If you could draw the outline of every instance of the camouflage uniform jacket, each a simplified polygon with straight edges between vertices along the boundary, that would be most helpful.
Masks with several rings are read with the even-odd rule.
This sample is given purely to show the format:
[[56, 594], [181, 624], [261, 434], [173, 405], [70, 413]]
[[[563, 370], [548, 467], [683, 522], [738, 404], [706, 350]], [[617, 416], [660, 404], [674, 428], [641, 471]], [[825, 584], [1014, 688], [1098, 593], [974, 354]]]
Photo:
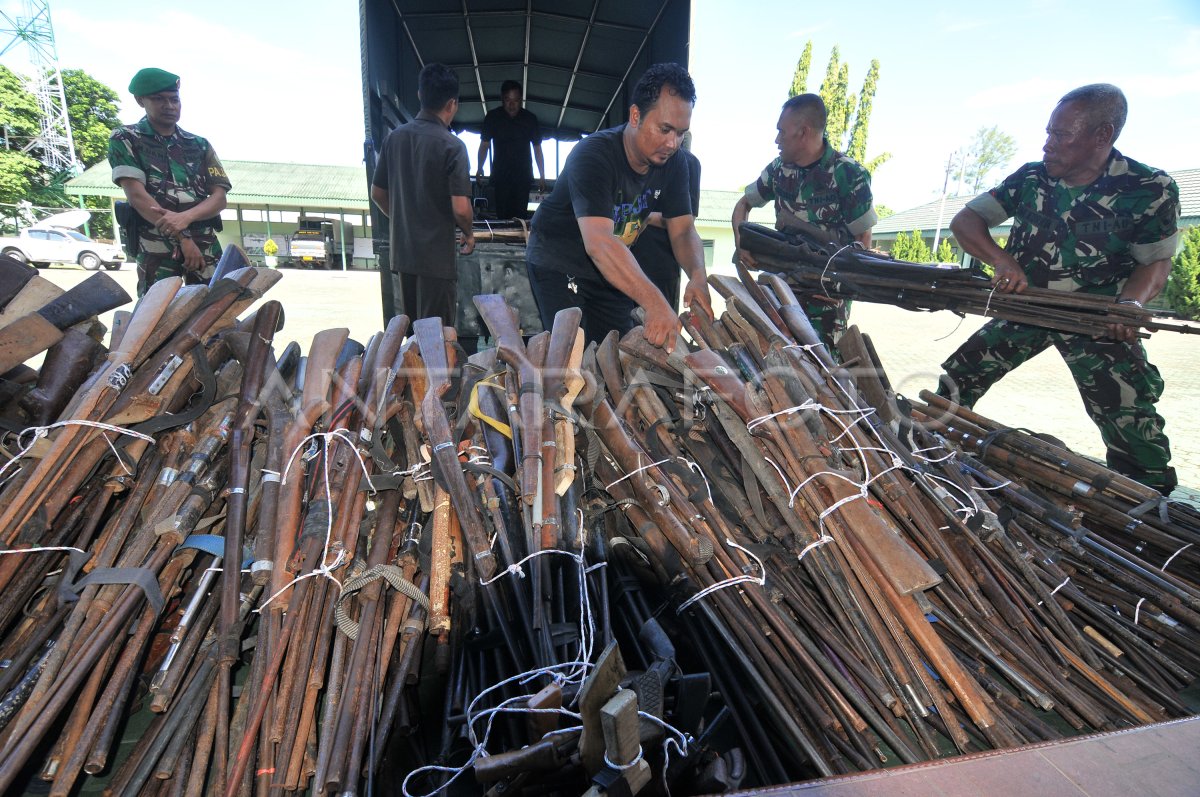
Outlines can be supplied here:
[[[110, 136], [108, 156], [114, 182], [131, 177], [143, 182], [148, 192], [164, 209], [175, 212], [187, 210], [210, 196], [214, 188], [223, 187], [228, 191], [232, 186], [218, 157], [208, 141], [177, 127], [173, 135], [164, 137], [156, 133], [144, 117], [138, 123], [117, 128]], [[139, 236], [140, 252], [138, 256], [139, 272], [148, 271], [148, 284], [171, 273], [182, 273], [182, 259], [176, 244], [149, 224], [142, 224]], [[206, 272], [220, 255], [220, 247], [213, 227], [194, 228], [189, 233], [206, 259]]]
[[1180, 210], [1178, 186], [1168, 174], [1127, 158], [1114, 149], [1101, 176], [1088, 186], [1071, 187], [1047, 174], [1042, 162], [1027, 163], [1003, 181], [1001, 185], [967, 203], [992, 228], [1011, 216], [1014, 220], [1006, 250], [1021, 264], [1032, 286], [1115, 296], [1135, 267], [1174, 256], [1177, 244]]
[[755, 184], [746, 188], [745, 195], [752, 207], [761, 207], [771, 200], [775, 201], [777, 230], [785, 230], [795, 226], [792, 221], [799, 221], [836, 234], [844, 244], [872, 228], [878, 220], [873, 204], [869, 173], [858, 163], [833, 149], [826, 139], [824, 153], [817, 162], [806, 167], [784, 162], [779, 157], [765, 168]]

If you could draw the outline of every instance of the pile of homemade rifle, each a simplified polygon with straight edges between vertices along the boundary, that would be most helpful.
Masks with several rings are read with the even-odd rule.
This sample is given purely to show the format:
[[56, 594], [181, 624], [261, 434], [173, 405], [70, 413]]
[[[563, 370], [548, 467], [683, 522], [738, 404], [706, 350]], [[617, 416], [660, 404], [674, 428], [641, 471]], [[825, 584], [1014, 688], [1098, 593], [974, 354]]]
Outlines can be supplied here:
[[[1191, 713], [1178, 694], [1200, 669], [1200, 515], [1037, 436], [998, 426], [928, 395], [924, 404], [896, 399], [873, 363], [868, 339], [851, 333], [835, 366], [784, 281], [712, 279], [728, 305], [720, 320], [686, 315], [687, 336], [669, 356], [634, 332], [584, 348], [577, 308], [559, 313], [551, 331], [525, 340], [500, 296], [474, 297], [497, 345], [465, 359], [441, 320], [397, 318], [362, 347], [338, 329], [318, 333], [304, 358], [295, 345], [273, 351], [282, 308], [268, 300], [241, 319], [279, 273], [244, 267], [201, 287], [158, 281], [102, 346], [52, 347], [40, 372], [16, 365], [5, 377], [8, 456], [0, 502], [0, 789], [8, 793], [45, 779], [52, 794], [69, 794], [91, 775], [107, 778], [108, 794], [445, 793], [455, 794], [708, 793], [812, 778], [1151, 722]], [[49, 395], [69, 398], [46, 415]]]
[[803, 290], [836, 298], [889, 304], [915, 311], [949, 310], [959, 314], [969, 313], [1089, 336], [1104, 336], [1110, 323], [1142, 328], [1138, 337], [1148, 337], [1151, 331], [1167, 331], [1200, 335], [1200, 327], [1168, 321], [1155, 316], [1154, 311], [1129, 304], [1117, 304], [1112, 296], [1029, 287], [1020, 293], [1004, 293], [993, 290], [990, 279], [980, 272], [958, 268], [939, 267], [896, 260], [856, 245], [841, 246], [822, 238], [818, 229], [781, 232], [751, 222], [739, 225], [740, 245], [752, 253], [759, 269], [785, 275], [791, 284]]

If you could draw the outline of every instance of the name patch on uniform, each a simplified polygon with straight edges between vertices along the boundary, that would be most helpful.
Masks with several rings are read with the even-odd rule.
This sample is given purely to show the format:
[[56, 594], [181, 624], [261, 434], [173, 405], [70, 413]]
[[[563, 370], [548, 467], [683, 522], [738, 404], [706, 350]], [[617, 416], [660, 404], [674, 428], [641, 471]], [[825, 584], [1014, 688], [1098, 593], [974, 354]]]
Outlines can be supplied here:
[[1025, 206], [1019, 206], [1014, 216], [1018, 220], [1031, 225], [1041, 230], [1050, 230], [1056, 227], [1060, 223], [1060, 219], [1054, 216], [1042, 213], [1031, 207]]
[[1089, 220], [1076, 222], [1073, 226], [1076, 235], [1085, 236], [1104, 235], [1129, 230], [1133, 225], [1132, 217], [1125, 216], [1119, 216], [1110, 218]]
[[210, 177], [219, 177], [223, 178], [226, 177], [226, 174], [222, 168], [216, 167], [208, 167], [207, 171]]

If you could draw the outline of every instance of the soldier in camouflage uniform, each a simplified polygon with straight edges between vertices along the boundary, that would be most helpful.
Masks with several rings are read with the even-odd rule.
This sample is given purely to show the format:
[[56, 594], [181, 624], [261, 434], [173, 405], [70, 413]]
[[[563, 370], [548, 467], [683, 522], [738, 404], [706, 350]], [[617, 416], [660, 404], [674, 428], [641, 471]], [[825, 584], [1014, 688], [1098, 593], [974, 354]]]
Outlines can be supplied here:
[[[734, 208], [732, 220], [738, 250], [735, 256], [751, 268], [755, 266], [753, 255], [740, 247], [738, 226], [748, 218], [750, 210], [774, 199], [776, 212], [776, 229], [812, 232], [814, 226], [839, 246], [852, 245], [856, 240], [866, 247], [871, 245], [871, 229], [879, 219], [873, 207], [869, 173], [858, 163], [833, 149], [825, 137], [826, 111], [824, 103], [817, 94], [803, 94], [789, 99], [784, 105], [777, 125], [780, 156], [765, 168], [756, 182], [748, 187]], [[815, 329], [832, 353], [834, 345], [846, 328], [850, 307], [850, 301], [836, 301], [810, 291], [797, 292]]]
[[[1165, 285], [1178, 240], [1179, 192], [1171, 176], [1122, 155], [1112, 147], [1125, 121], [1127, 102], [1118, 88], [1096, 83], [1065, 94], [1049, 120], [1043, 161], [1024, 165], [996, 188], [972, 200], [950, 223], [954, 234], [967, 253], [994, 266], [996, 291], [1021, 292], [1027, 285], [1114, 297], [1117, 302], [1141, 305], [1154, 299]], [[1158, 370], [1148, 361], [1136, 329], [1113, 324], [1106, 338], [1094, 339], [995, 319], [987, 323], [942, 364], [946, 372], [938, 391], [970, 408], [1002, 376], [1052, 344], [1062, 355], [1106, 446], [1108, 466], [1168, 495], [1176, 483], [1163, 419], [1154, 408], [1165, 386]], [[1014, 220], [1006, 249], [999, 249], [988, 230], [1011, 216]]]
[[188, 284], [206, 282], [222, 252], [215, 229], [220, 213], [226, 206], [226, 195], [231, 186], [219, 158], [207, 140], [177, 127], [180, 114], [179, 77], [163, 70], [150, 68], [138, 71], [128, 87], [147, 114], [137, 123], [115, 129], [110, 138], [108, 156], [114, 182], [122, 187], [128, 201], [140, 217], [137, 236], [138, 295], [142, 295], [154, 281], [171, 276], [182, 276]]

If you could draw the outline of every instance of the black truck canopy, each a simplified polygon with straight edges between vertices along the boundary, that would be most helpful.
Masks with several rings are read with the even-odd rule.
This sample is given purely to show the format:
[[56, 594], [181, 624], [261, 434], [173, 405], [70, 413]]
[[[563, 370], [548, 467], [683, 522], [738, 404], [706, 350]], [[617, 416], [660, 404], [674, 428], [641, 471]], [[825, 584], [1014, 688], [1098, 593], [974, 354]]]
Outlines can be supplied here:
[[[364, 105], [368, 148], [375, 148], [389, 130], [414, 117], [418, 110], [417, 75], [425, 63], [441, 62], [457, 71], [461, 85], [461, 106], [454, 123], [455, 129], [478, 132], [486, 111], [499, 105], [500, 84], [509, 78], [523, 84], [527, 108], [539, 118], [545, 136], [566, 141], [624, 122], [632, 87], [648, 65], [664, 61], [687, 65], [691, 0], [399, 0], [360, 0]], [[373, 151], [366, 158], [373, 165]]]

